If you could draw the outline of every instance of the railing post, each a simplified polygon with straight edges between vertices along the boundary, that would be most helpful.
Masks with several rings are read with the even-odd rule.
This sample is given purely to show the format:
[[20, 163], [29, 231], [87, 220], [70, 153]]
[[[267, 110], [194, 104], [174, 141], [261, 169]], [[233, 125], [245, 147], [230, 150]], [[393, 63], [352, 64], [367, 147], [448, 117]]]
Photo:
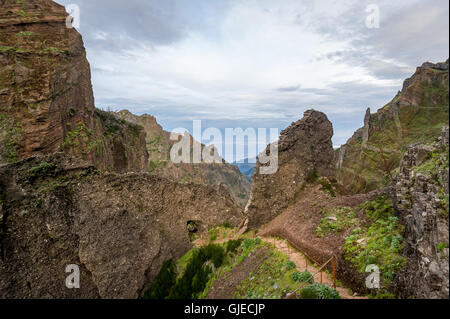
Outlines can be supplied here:
[[333, 256], [332, 263], [333, 279], [333, 284], [335, 291], [336, 289], [336, 284], [335, 269], [335, 261]]
[[320, 273], [320, 283], [322, 284], [323, 283], [322, 276], [322, 270]]

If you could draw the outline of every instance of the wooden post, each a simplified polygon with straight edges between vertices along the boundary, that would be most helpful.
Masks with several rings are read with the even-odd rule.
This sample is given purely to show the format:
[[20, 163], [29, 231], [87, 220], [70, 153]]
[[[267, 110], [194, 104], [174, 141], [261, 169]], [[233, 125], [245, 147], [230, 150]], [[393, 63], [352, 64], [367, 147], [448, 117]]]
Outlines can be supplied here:
[[305, 257], [306, 271], [308, 270], [308, 261], [306, 257]]
[[333, 257], [332, 261], [332, 265], [333, 277], [333, 284], [335, 291], [336, 289], [336, 284], [335, 269], [335, 261]]
[[320, 273], [320, 282], [322, 285], [323, 282], [323, 278], [322, 280], [323, 275], [322, 277], [322, 270]]

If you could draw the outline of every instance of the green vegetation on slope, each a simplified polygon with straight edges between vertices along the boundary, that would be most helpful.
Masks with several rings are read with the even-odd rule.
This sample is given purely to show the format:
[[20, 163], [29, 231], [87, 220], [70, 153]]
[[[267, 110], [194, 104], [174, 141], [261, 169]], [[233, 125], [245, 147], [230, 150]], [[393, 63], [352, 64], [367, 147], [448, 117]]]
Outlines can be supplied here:
[[[168, 261], [163, 265], [159, 274], [148, 291], [144, 294], [144, 298], [155, 299], [200, 299], [206, 297], [218, 279], [242, 265], [247, 259], [252, 258], [262, 253], [263, 258], [258, 263], [255, 271], [250, 273], [237, 287], [232, 297], [250, 299], [260, 298], [267, 299], [280, 299], [286, 294], [299, 288], [299, 296], [306, 299], [333, 299], [340, 298], [336, 291], [325, 285], [315, 283], [311, 273], [307, 272], [300, 273], [296, 269], [295, 263], [289, 260], [287, 256], [277, 250], [270, 244], [262, 242], [259, 238], [248, 238], [244, 236], [238, 239], [219, 244], [214, 244], [192, 249], [175, 263]], [[213, 233], [219, 234], [223, 231], [224, 227], [216, 229]]]
[[9, 163], [14, 162], [18, 160], [18, 156], [17, 152], [18, 144], [23, 137], [22, 123], [12, 116], [5, 112], [1, 112], [0, 115], [0, 162], [4, 161]]
[[405, 260], [401, 255], [403, 247], [403, 236], [404, 228], [398, 221], [397, 217], [394, 216], [394, 209], [392, 201], [384, 197], [380, 197], [374, 200], [364, 203], [361, 207], [365, 213], [368, 223], [363, 224], [358, 227], [353, 229], [351, 233], [345, 240], [344, 251], [345, 249], [345, 258], [350, 261], [353, 267], [361, 273], [365, 273], [367, 266], [373, 264], [379, 266], [382, 283], [386, 288], [394, 277], [396, 272], [404, 266]]
[[380, 270], [383, 283], [387, 287], [394, 277], [396, 272], [404, 266], [405, 260], [401, 255], [403, 247], [403, 236], [404, 228], [398, 221], [394, 214], [394, 207], [392, 201], [382, 196], [354, 208], [344, 207], [337, 207], [327, 210], [322, 211], [324, 216], [316, 230], [317, 236], [322, 238], [329, 234], [335, 234], [342, 233], [346, 235], [344, 247], [345, 257], [351, 264], [353, 268], [361, 273], [365, 273], [368, 265], [374, 264], [378, 266]]
[[448, 71], [442, 71], [431, 69], [425, 69], [422, 76], [413, 76], [412, 89], [400, 92], [393, 100], [370, 117], [369, 126], [369, 137], [366, 147], [363, 147], [362, 130], [344, 145], [345, 154], [342, 168], [338, 170], [338, 180], [354, 193], [370, 191], [388, 185], [395, 175], [403, 155], [409, 145], [415, 143], [429, 143], [439, 136], [443, 126], [449, 126], [449, 108]]
[[199, 294], [203, 292], [211, 274], [217, 268], [223, 264], [225, 257], [225, 251], [222, 246], [210, 244], [210, 245], [189, 251], [186, 258], [182, 258], [177, 278], [175, 267], [172, 261], [166, 261], [149, 290], [145, 292], [144, 299], [194, 299], [198, 298]]
[[323, 211], [324, 216], [321, 220], [321, 224], [317, 227], [316, 232], [317, 236], [322, 238], [328, 233], [338, 233], [343, 231], [354, 225], [360, 224], [357, 215], [359, 208], [338, 207], [333, 208], [328, 211]]

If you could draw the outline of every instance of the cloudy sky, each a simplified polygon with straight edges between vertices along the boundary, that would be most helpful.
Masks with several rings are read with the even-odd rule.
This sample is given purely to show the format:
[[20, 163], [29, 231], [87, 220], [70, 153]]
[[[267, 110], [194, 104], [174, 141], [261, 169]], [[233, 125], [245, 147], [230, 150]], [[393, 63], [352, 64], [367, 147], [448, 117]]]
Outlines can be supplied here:
[[[60, 0], [62, 5], [77, 4], [80, 9], [80, 32], [83, 36], [92, 71], [92, 78], [97, 107], [114, 110], [127, 109], [137, 114], [152, 113], [167, 131], [182, 127], [192, 130], [192, 120], [201, 119], [203, 127], [232, 128], [274, 128], [283, 129], [302, 117], [305, 110], [312, 108], [325, 112], [333, 123], [335, 131], [333, 144], [342, 145], [362, 123], [366, 108], [371, 107], [373, 112], [390, 101], [401, 87], [403, 80], [413, 74], [416, 67], [426, 61], [437, 62], [445, 60], [449, 57], [449, 4], [447, 0], [338, 0]], [[379, 7], [380, 19], [379, 28], [367, 28], [368, 15], [374, 14], [372, 3]]]

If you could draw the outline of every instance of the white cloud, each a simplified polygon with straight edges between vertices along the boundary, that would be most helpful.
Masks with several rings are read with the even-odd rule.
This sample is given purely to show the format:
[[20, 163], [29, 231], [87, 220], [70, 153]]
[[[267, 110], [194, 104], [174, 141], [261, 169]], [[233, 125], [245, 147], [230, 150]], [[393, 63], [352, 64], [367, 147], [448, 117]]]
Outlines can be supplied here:
[[[335, 144], [342, 144], [360, 124], [355, 118], [362, 118], [366, 107], [378, 108], [391, 99], [400, 88], [403, 80], [423, 60], [442, 60], [448, 58], [448, 1], [434, 0], [427, 3], [420, 1], [377, 1], [381, 9], [381, 27], [378, 31], [365, 28], [365, 5], [374, 1], [289, 0], [279, 1], [264, 0], [202, 1], [189, 2], [181, 0], [163, 4], [158, 1], [128, 3], [115, 1], [101, 1], [107, 19], [109, 14], [119, 20], [121, 8], [139, 3], [139, 10], [134, 12], [135, 19], [128, 17], [115, 26], [100, 27], [98, 22], [91, 21], [93, 13], [86, 14], [81, 31], [86, 40], [89, 59], [93, 68], [93, 83], [98, 107], [110, 102], [119, 108], [126, 107], [136, 112], [159, 114], [167, 129], [174, 128], [180, 119], [236, 120], [236, 126], [248, 127], [245, 122], [259, 119], [267, 125], [267, 120], [273, 120], [273, 127], [284, 126], [300, 117], [304, 110], [314, 108], [324, 111], [338, 122], [334, 140]], [[95, 10], [95, 2], [80, 1], [85, 4], [85, 10]], [[160, 17], [148, 24], [145, 19], [150, 17]], [[436, 34], [440, 26], [447, 30]], [[129, 105], [117, 105], [125, 100]], [[418, 58], [411, 57], [411, 49]], [[148, 42], [145, 35], [148, 27]]]

